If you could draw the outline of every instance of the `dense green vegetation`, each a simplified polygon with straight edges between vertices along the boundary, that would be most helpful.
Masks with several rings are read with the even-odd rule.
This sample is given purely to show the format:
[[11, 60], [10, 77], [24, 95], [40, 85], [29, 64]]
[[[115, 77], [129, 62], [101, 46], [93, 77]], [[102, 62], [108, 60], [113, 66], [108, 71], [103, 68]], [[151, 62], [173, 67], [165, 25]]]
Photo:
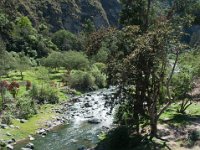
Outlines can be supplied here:
[[[189, 0], [185, 1], [175, 0], [168, 2], [161, 0], [152, 1], [150, 0], [121, 0], [122, 8], [119, 21], [122, 27], [118, 28], [104, 28], [97, 30], [95, 24], [90, 17], [83, 21], [82, 30], [78, 33], [73, 33], [60, 27], [51, 28], [49, 24], [41, 22], [34, 22], [35, 18], [28, 16], [19, 15], [13, 16], [13, 12], [9, 15], [7, 10], [0, 9], [0, 31], [1, 35], [0, 44], [0, 124], [19, 126], [23, 128], [19, 130], [9, 129], [3, 130], [3, 138], [7, 139], [6, 132], [11, 132], [17, 140], [32, 134], [39, 128], [38, 121], [42, 122], [51, 119], [55, 114], [52, 110], [68, 99], [67, 94], [74, 95], [87, 92], [92, 91], [112, 85], [117, 87], [117, 91], [112, 99], [111, 103], [120, 105], [115, 116], [115, 121], [120, 127], [104, 136], [100, 147], [106, 143], [106, 150], [143, 149], [160, 149], [166, 146], [157, 140], [162, 137], [159, 128], [167, 123], [171, 127], [181, 127], [186, 128], [186, 125], [191, 125], [195, 121], [199, 121], [200, 110], [198, 87], [199, 89], [200, 65], [199, 60], [200, 56], [199, 41], [198, 35], [189, 33], [189, 29], [200, 24], [199, 17], [200, 5], [200, 1]], [[199, 131], [194, 130], [188, 135], [187, 146], [192, 146], [200, 139]], [[30, 121], [24, 124], [19, 123], [18, 119]], [[91, 3], [95, 6], [98, 2]], [[11, 5], [15, 4], [10, 2]]]

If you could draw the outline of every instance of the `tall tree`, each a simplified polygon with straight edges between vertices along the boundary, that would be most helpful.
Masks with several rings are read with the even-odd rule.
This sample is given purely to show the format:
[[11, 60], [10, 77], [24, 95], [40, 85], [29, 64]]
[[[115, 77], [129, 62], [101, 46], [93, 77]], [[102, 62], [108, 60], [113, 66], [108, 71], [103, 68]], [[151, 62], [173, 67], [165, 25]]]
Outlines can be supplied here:
[[122, 5], [122, 9], [121, 14], [120, 23], [126, 26], [127, 25], [139, 25], [142, 29], [146, 30], [148, 28], [149, 24], [149, 20], [150, 16], [151, 6], [152, 0], [121, 0]]
[[[156, 18], [154, 23], [150, 25], [149, 18], [150, 18], [149, 13], [151, 9], [151, 1], [137, 1], [138, 0], [131, 1], [125, 0], [122, 1], [124, 5], [121, 21], [126, 26], [121, 32], [119, 40], [120, 40], [117, 44], [117, 49], [111, 53], [108, 69], [109, 75], [109, 79], [113, 80], [115, 84], [119, 85], [120, 88], [117, 94], [121, 97], [120, 100], [123, 103], [128, 103], [129, 109], [132, 109], [132, 123], [138, 134], [140, 130], [140, 123], [144, 118], [151, 127], [151, 136], [153, 137], [157, 136], [157, 123], [160, 116], [170, 105], [173, 101], [173, 97], [171, 95], [171, 81], [177, 64], [180, 51], [186, 46], [180, 42], [183, 35], [183, 28], [186, 24], [190, 23], [190, 19], [183, 21], [184, 18], [174, 17], [172, 13], [169, 17], [167, 12]], [[168, 58], [168, 54], [174, 55], [174, 59], [172, 67], [170, 67], [170, 62]], [[172, 70], [168, 72], [169, 68]]]

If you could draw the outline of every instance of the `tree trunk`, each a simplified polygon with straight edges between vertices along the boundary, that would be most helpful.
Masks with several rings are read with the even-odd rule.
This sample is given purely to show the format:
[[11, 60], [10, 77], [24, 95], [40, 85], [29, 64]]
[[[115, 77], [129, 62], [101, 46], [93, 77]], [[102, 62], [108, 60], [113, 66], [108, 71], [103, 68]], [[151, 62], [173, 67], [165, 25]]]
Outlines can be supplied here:
[[157, 119], [154, 117], [153, 117], [150, 122], [151, 132], [151, 137], [154, 138], [152, 137], [157, 137]]

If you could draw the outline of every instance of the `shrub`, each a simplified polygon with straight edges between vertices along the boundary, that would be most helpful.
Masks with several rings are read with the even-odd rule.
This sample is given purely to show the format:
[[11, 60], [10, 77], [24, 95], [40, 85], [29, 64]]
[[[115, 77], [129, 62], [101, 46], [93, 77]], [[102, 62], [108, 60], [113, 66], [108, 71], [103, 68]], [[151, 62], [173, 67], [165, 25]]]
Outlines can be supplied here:
[[104, 88], [106, 85], [106, 75], [104, 74], [94, 65], [91, 70], [91, 72], [95, 79], [95, 85], [99, 88]]
[[102, 63], [96, 63], [92, 65], [96, 67], [103, 73], [106, 73], [106, 68], [107, 70], [106, 64]]
[[67, 80], [68, 85], [72, 88], [74, 88], [81, 91], [87, 91], [93, 89], [95, 85], [95, 79], [90, 73], [78, 70], [75, 70], [71, 71], [71, 72]]
[[1, 118], [1, 123], [4, 124], [11, 125], [12, 123], [12, 115], [11, 114], [7, 112], [8, 113], [3, 114], [3, 116]]
[[42, 104], [46, 103], [55, 104], [59, 102], [58, 91], [54, 88], [49, 85], [43, 86], [42, 87], [38, 87], [34, 85], [33, 86], [29, 93], [30, 97], [35, 100], [38, 104]]
[[17, 100], [16, 108], [17, 112], [15, 113], [16, 117], [20, 118], [27, 119], [36, 114], [37, 113], [37, 109], [34, 101], [29, 97], [22, 97], [18, 99]]

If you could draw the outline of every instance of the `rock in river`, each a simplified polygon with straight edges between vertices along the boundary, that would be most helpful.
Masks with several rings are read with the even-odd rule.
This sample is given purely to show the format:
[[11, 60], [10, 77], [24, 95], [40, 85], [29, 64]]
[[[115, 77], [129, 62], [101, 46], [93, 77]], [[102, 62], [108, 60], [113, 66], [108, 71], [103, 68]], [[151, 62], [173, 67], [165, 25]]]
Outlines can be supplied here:
[[84, 105], [86, 108], [91, 107], [93, 106], [89, 103], [85, 103]]
[[32, 143], [28, 143], [25, 148], [34, 149], [34, 144]]
[[9, 144], [5, 147], [9, 150], [13, 150], [15, 148], [11, 145]]
[[93, 124], [97, 124], [101, 123], [101, 120], [99, 119], [92, 119], [88, 120], [88, 123]]

